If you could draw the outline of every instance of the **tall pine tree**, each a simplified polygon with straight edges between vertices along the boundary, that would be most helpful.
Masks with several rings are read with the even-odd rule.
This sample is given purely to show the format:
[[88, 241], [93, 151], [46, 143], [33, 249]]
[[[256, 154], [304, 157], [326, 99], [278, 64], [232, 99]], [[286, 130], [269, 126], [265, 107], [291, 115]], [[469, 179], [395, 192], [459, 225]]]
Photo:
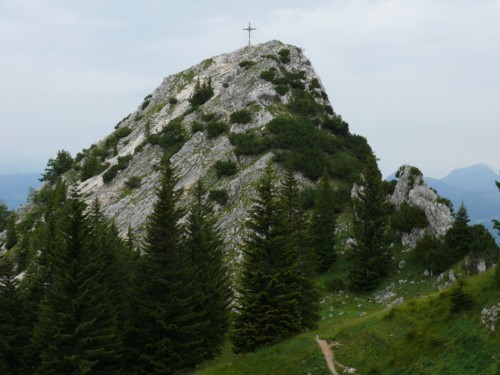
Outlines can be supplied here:
[[116, 319], [116, 309], [111, 302], [111, 292], [106, 281], [106, 256], [103, 252], [108, 249], [95, 249], [91, 240], [93, 234], [88, 217], [85, 213], [86, 206], [74, 190], [68, 204], [64, 224], [57, 228], [55, 249], [50, 257], [52, 276], [52, 283], [47, 287], [41, 304], [38, 321], [35, 326], [33, 336], [33, 345], [35, 350], [39, 351], [41, 361], [35, 374], [88, 374], [102, 374], [117, 373], [119, 369], [119, 342]]
[[202, 331], [207, 327], [203, 323], [203, 315], [196, 310], [194, 272], [189, 254], [183, 242], [183, 230], [180, 221], [184, 213], [177, 205], [181, 192], [175, 190], [176, 179], [167, 158], [165, 164], [161, 184], [157, 192], [157, 200], [147, 223], [147, 230], [143, 254], [139, 260], [136, 284], [134, 310], [128, 339], [130, 363], [132, 370], [139, 374], [171, 374], [194, 366], [201, 362], [204, 356]]
[[283, 180], [279, 193], [279, 202], [284, 215], [284, 222], [286, 226], [286, 238], [288, 241], [288, 251], [291, 257], [295, 259], [297, 263], [297, 274], [299, 281], [300, 292], [298, 305], [301, 328], [312, 329], [316, 327], [319, 319], [319, 295], [312, 282], [312, 277], [316, 263], [315, 256], [307, 229], [305, 214], [302, 208], [301, 203], [299, 188], [296, 180], [291, 169], [288, 169]]
[[203, 314], [207, 326], [201, 334], [204, 339], [205, 358], [212, 358], [219, 354], [228, 328], [229, 318], [229, 304], [231, 300], [231, 294], [226, 267], [224, 262], [223, 243], [214, 217], [211, 203], [205, 197], [206, 191], [200, 180], [194, 188], [194, 203], [188, 216], [187, 235], [187, 247], [190, 253], [194, 271], [197, 310]]
[[355, 241], [351, 257], [351, 267], [349, 275], [350, 287], [356, 291], [370, 291], [376, 288], [388, 273], [391, 259], [386, 233], [388, 221], [388, 208], [382, 182], [381, 175], [374, 156], [365, 168], [364, 175], [364, 183], [353, 200], [354, 210], [354, 221], [353, 225]]
[[289, 242], [287, 238], [288, 233], [283, 212], [278, 201], [274, 174], [269, 166], [256, 189], [258, 195], [250, 212], [250, 219], [248, 223], [248, 233], [243, 246], [243, 266], [239, 296], [237, 300], [232, 340], [234, 352], [249, 352], [260, 346], [274, 342], [294, 334], [300, 330], [301, 320], [298, 306], [300, 295], [300, 282], [297, 270], [297, 258], [288, 246]]
[[328, 174], [325, 169], [319, 184], [311, 220], [310, 229], [313, 246], [315, 250], [317, 261], [317, 269], [321, 272], [328, 270], [333, 263], [336, 257], [335, 248], [335, 209], [334, 192]]

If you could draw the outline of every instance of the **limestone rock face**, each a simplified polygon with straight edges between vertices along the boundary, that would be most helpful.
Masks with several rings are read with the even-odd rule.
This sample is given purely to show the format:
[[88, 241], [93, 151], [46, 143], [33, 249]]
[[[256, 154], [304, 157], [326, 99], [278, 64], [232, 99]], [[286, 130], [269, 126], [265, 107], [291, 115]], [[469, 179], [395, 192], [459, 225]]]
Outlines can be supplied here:
[[399, 172], [399, 177], [393, 193], [390, 197], [390, 202], [397, 207], [404, 203], [421, 208], [424, 212], [429, 223], [428, 227], [423, 229], [415, 228], [411, 232], [402, 234], [402, 241], [403, 245], [409, 248], [414, 248], [418, 240], [423, 236], [426, 231], [433, 236], [438, 238], [443, 237], [454, 221], [450, 208], [445, 204], [439, 202], [439, 196], [426, 184], [422, 175], [415, 167], [404, 165]]
[[[278, 94], [273, 84], [260, 77], [261, 72], [274, 68], [279, 72], [301, 73], [305, 87], [314, 94], [315, 102], [324, 106], [329, 105], [324, 89], [310, 62], [299, 48], [276, 41], [271, 41], [263, 44], [247, 46], [233, 52], [208, 59], [182, 72], [166, 77], [161, 84], [137, 109], [118, 124], [114, 129], [128, 128], [132, 131], [116, 143], [115, 156], [105, 160], [112, 166], [118, 163], [118, 157], [133, 155], [127, 167], [119, 171], [116, 177], [107, 183], [103, 182], [103, 172], [80, 183], [79, 188], [88, 204], [97, 197], [106, 215], [114, 219], [122, 235], [126, 233], [130, 224], [133, 231], [140, 235], [143, 231], [146, 218], [151, 211], [155, 200], [155, 191], [160, 175], [158, 169], [163, 153], [160, 146], [145, 142], [147, 138], [159, 132], [173, 120], [179, 117], [187, 142], [170, 158], [179, 180], [176, 188], [183, 189], [183, 204], [190, 201], [189, 191], [198, 180], [202, 180], [208, 189], [226, 190], [230, 199], [225, 206], [216, 206], [219, 223], [230, 252], [241, 240], [244, 223], [255, 192], [255, 184], [263, 172], [267, 163], [273, 156], [272, 151], [256, 156], [236, 156], [229, 140], [229, 133], [238, 133], [253, 129], [257, 132], [264, 130], [264, 125], [277, 116], [286, 113], [286, 105], [291, 99], [290, 93]], [[209, 115], [230, 127], [224, 134], [209, 138], [206, 130], [193, 132], [192, 125], [196, 122], [204, 122], [203, 117]], [[189, 101], [197, 85], [211, 84], [214, 95], [194, 111]], [[220, 160], [233, 160], [239, 168], [235, 175], [217, 179], [213, 164]], [[231, 123], [230, 114], [241, 109], [251, 111], [251, 120], [245, 124]], [[130, 177], [141, 177], [140, 187], [130, 190], [125, 184]], [[280, 61], [280, 51], [289, 49], [289, 61]], [[106, 138], [97, 145], [104, 145]]]

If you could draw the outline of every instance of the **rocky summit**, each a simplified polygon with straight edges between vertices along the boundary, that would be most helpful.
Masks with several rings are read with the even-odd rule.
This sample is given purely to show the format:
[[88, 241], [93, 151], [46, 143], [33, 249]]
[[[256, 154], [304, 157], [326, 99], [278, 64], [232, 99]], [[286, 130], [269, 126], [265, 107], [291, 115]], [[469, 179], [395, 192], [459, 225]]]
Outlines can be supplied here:
[[[116, 125], [115, 131], [102, 141], [77, 156], [83, 168], [95, 149], [106, 155], [101, 161], [104, 166], [99, 172], [88, 178], [80, 178], [79, 188], [88, 203], [98, 198], [107, 216], [114, 219], [123, 235], [130, 226], [134, 232], [140, 234], [155, 199], [155, 189], [160, 176], [159, 165], [166, 150], [170, 153], [172, 163], [179, 178], [177, 188], [184, 190], [183, 199], [188, 202], [190, 188], [199, 180], [203, 181], [209, 190], [223, 197], [216, 206], [220, 226], [230, 249], [240, 241], [247, 210], [251, 204], [255, 183], [262, 174], [265, 167], [275, 156], [272, 146], [258, 151], [252, 144], [249, 150], [239, 151], [232, 138], [239, 134], [260, 138], [269, 132], [266, 126], [274, 119], [281, 116], [295, 117], [292, 103], [308, 100], [312, 103], [311, 117], [335, 118], [344, 123], [333, 111], [323, 87], [309, 60], [300, 48], [274, 40], [263, 44], [249, 46], [205, 60], [188, 69], [165, 78], [160, 86], [144, 99], [137, 109]], [[229, 172], [218, 172], [216, 163], [225, 163], [235, 170]], [[162, 145], [161, 137], [170, 131], [174, 135]], [[128, 186], [131, 178], [141, 182], [133, 190]], [[305, 185], [311, 181], [298, 172], [297, 176]], [[109, 177], [109, 171], [114, 168], [116, 176]], [[111, 147], [113, 152], [106, 154]]]

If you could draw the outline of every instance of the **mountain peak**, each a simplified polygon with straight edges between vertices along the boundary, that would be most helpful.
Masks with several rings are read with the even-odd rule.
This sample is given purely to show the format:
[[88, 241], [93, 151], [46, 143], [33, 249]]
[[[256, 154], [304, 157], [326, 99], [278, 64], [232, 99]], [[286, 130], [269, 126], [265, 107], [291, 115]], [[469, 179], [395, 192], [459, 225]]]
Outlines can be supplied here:
[[441, 180], [451, 186], [459, 188], [465, 191], [478, 192], [492, 192], [496, 191], [495, 181], [499, 177], [491, 168], [484, 164], [476, 164], [468, 167], [456, 169], [451, 172]]

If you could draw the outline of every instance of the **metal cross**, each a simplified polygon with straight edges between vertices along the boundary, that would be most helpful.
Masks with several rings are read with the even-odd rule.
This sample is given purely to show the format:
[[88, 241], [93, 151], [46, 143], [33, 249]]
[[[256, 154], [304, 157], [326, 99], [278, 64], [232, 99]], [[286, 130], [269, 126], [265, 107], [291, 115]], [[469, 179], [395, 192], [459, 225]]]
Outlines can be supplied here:
[[243, 30], [248, 31], [249, 37], [248, 41], [248, 45], [250, 45], [251, 44], [250, 39], [251, 32], [252, 30], [256, 30], [256, 28], [252, 28], [250, 24], [250, 21], [248, 27], [243, 29]]

